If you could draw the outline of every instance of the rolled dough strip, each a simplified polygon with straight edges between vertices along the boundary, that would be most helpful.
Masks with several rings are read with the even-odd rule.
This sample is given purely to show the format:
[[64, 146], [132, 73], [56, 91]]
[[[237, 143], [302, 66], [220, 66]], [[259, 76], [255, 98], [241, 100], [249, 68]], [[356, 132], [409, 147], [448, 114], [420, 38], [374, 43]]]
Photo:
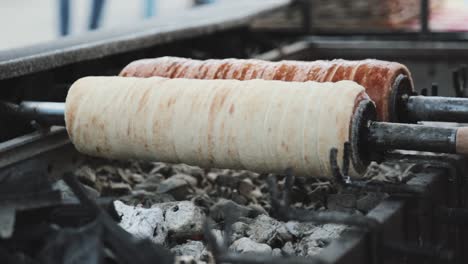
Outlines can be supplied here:
[[356, 61], [339, 60], [325, 61], [320, 60], [308, 62], [296, 61], [290, 61], [270, 62], [250, 59], [248, 60], [236, 59], [208, 60], [204, 61], [173, 57], [161, 57], [161, 58], [137, 60], [126, 66], [119, 75], [130, 77], [148, 77], [157, 76], [171, 78], [214, 79], [227, 79], [248, 80], [253, 79], [276, 80], [304, 82], [304, 81], [335, 82], [342, 80], [352, 80], [363, 86], [370, 97], [376, 104], [378, 119], [382, 121], [389, 121], [389, 102], [393, 84], [397, 76], [401, 74], [408, 76], [412, 84], [411, 75], [408, 69], [403, 65], [398, 63], [371, 59]]
[[130, 158], [196, 165], [204, 167], [243, 169], [260, 172], [282, 172], [291, 167], [296, 175], [326, 177], [331, 175], [328, 157], [330, 149], [334, 147], [342, 153], [344, 143], [350, 139], [350, 127], [354, 109], [361, 100], [368, 99], [363, 87], [351, 81], [332, 83], [267, 81], [258, 79], [249, 81], [219, 80], [168, 79], [157, 77], [149, 78], [87, 77], [74, 82], [68, 93], [65, 112], [66, 126], [72, 142], [79, 151], [94, 156], [122, 159]]

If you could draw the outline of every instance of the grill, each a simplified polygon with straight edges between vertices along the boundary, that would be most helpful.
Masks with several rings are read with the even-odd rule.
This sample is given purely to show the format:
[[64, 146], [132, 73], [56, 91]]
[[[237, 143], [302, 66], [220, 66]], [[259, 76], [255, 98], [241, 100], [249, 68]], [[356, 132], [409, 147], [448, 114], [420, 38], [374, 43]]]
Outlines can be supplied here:
[[[232, 224], [239, 221], [241, 210], [233, 205], [222, 207], [222, 221], [204, 220], [200, 237], [190, 239], [204, 242], [210, 261], [236, 263], [397, 263], [465, 263], [467, 259], [465, 223], [467, 219], [465, 180], [467, 169], [465, 158], [459, 155], [397, 150], [386, 152], [376, 170], [399, 167], [392, 173], [399, 183], [348, 178], [351, 147], [346, 143], [343, 157], [339, 156], [336, 149], [331, 149], [329, 159], [334, 174], [330, 182], [334, 192], [320, 194], [328, 208], [320, 210], [294, 204], [298, 186], [310, 183], [288, 170], [279, 175], [259, 175], [258, 180], [263, 181], [271, 218], [281, 222], [346, 225], [344, 230], [335, 238], [321, 240], [320, 252], [314, 255], [284, 254], [239, 253], [229, 248], [233, 234]], [[69, 87], [77, 78], [90, 75], [117, 75], [124, 66], [134, 60], [168, 55], [201, 59], [222, 58], [255, 58], [275, 61], [284, 59], [309, 60], [338, 58], [357, 59], [376, 57], [405, 63], [412, 72], [418, 92], [425, 95], [430, 87], [432, 96], [438, 95], [463, 97], [466, 93], [466, 46], [463, 40], [455, 41], [419, 39], [406, 40], [364, 36], [349, 38], [330, 36], [276, 35], [250, 28], [251, 21], [264, 13], [286, 7], [287, 1], [270, 0], [245, 8], [247, 0], [222, 6], [227, 12], [208, 6], [189, 15], [187, 20], [179, 24], [168, 21], [166, 26], [156, 28], [151, 24], [125, 32], [112, 32], [67, 40], [56, 44], [40, 46], [0, 54], [0, 96], [3, 101], [14, 107], [23, 102], [63, 102]], [[94, 164], [122, 164], [89, 157], [77, 152], [71, 143], [65, 128], [50, 125], [61, 119], [62, 110], [52, 105], [47, 112], [34, 112], [19, 117], [15, 109], [2, 105], [0, 139], [0, 224], [0, 258], [8, 263], [123, 263], [174, 263], [174, 251], [145, 239], [137, 239], [117, 225], [123, 218], [116, 210], [114, 199], [119, 199], [119, 187], [111, 188], [113, 196], [91, 199], [89, 190], [77, 178], [77, 168]], [[331, 194], [363, 195], [370, 193], [378, 194], [375, 204], [362, 214], [331, 208]], [[171, 243], [182, 244], [176, 234], [171, 234]], [[221, 240], [213, 229], [224, 229]], [[62, 188], [52, 183], [63, 178]], [[210, 170], [199, 172], [208, 178]]]

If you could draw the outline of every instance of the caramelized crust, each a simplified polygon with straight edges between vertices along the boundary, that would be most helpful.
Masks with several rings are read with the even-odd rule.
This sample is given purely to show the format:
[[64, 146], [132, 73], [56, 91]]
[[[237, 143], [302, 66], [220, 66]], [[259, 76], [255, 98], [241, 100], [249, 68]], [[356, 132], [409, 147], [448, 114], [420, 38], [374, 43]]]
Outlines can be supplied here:
[[257, 79], [291, 81], [303, 82], [307, 81], [328, 82], [335, 82], [343, 80], [352, 80], [363, 86], [370, 97], [376, 104], [379, 121], [389, 121], [389, 100], [396, 77], [400, 74], [408, 76], [412, 82], [409, 70], [403, 65], [399, 63], [370, 59], [358, 61], [349, 61], [340, 59], [329, 61], [313, 61], [309, 62], [297, 61], [290, 61], [270, 62], [251, 59], [247, 60], [237, 59], [209, 60], [204, 61], [173, 57], [161, 57], [161, 58], [137, 60], [126, 66], [119, 76], [138, 77], [148, 77], [157, 76], [171, 78], [216, 79], [231, 79], [244, 80]]

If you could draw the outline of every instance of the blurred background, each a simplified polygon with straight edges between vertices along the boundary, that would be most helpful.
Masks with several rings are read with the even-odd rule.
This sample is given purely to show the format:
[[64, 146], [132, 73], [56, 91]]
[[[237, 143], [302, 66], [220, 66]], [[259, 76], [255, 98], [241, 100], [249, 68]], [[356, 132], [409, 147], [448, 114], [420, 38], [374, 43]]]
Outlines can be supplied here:
[[[142, 20], [174, 15], [181, 11], [197, 7], [204, 4], [215, 4], [217, 0], [75, 0], [1, 0], [0, 5], [0, 23], [2, 27], [2, 39], [0, 43], [0, 50], [30, 45], [54, 40], [62, 36], [83, 34], [90, 30], [116, 28], [129, 25], [136, 24]], [[341, 33], [350, 34], [358, 32], [415, 31], [421, 30], [421, 0], [397, 0], [393, 1], [379, 0], [298, 0], [301, 4], [301, 9], [278, 12], [258, 21], [254, 24], [256, 28], [293, 31], [303, 26], [303, 17], [309, 18], [307, 29], [315, 33]], [[468, 0], [432, 0], [429, 4], [427, 30], [444, 32], [459, 31], [468, 31]]]
[[164, 15], [170, 15], [183, 10], [196, 7], [202, 4], [214, 2], [213, 0], [0, 0], [0, 20], [2, 36], [0, 43], [0, 50], [30, 45], [54, 40], [61, 36], [83, 34], [90, 30], [112, 28], [117, 28], [121, 26], [135, 24], [142, 20]]

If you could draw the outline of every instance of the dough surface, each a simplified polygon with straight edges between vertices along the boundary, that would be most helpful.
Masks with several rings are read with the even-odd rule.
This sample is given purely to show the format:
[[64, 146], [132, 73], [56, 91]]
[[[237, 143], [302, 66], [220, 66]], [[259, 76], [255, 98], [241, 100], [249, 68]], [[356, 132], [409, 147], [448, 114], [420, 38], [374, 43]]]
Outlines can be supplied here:
[[109, 77], [86, 77], [75, 82], [68, 92], [65, 111], [66, 127], [72, 142], [79, 151], [94, 156], [121, 159], [139, 159], [187, 164], [208, 167], [243, 169], [259, 172], [283, 173], [286, 168], [292, 168], [295, 176], [330, 177], [331, 173], [328, 157], [330, 148], [337, 147], [341, 158], [344, 142], [349, 140], [353, 111], [360, 100], [368, 99], [363, 87], [351, 81], [342, 81], [335, 83], [267, 81], [258, 79], [248, 81], [226, 80], [206, 80], [153, 78]]
[[291, 81], [303, 82], [307, 81], [328, 82], [335, 82], [343, 80], [351, 80], [363, 86], [369, 96], [376, 104], [378, 120], [389, 121], [390, 117], [389, 110], [389, 102], [393, 84], [399, 73], [408, 76], [412, 85], [411, 75], [408, 69], [401, 63], [371, 59], [351, 61], [339, 59], [328, 61], [321, 60], [313, 61], [286, 61], [273, 62], [250, 59], [224, 59], [220, 60], [212, 59], [203, 61], [174, 57], [161, 57], [159, 58], [138, 60], [131, 63], [122, 70], [120, 75], [130, 77], [149, 77], [156, 76], [170, 78], [215, 79], [231, 79], [244, 80], [257, 79]]

